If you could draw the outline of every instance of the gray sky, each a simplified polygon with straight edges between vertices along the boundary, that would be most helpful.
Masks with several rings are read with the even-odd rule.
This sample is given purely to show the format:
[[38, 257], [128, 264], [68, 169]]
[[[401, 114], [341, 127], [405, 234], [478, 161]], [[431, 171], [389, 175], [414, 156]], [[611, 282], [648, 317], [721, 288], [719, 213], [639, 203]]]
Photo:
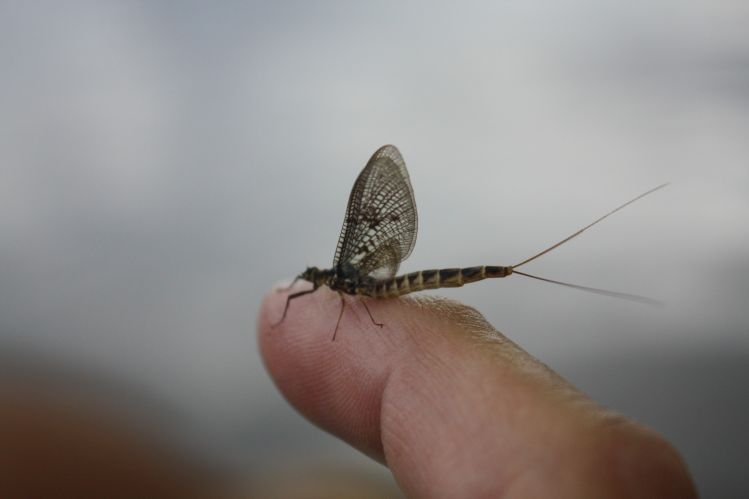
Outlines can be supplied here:
[[[301, 423], [275, 392], [255, 352], [254, 323], [259, 301], [272, 284], [312, 265], [330, 265], [351, 184], [371, 153], [383, 143], [396, 143], [406, 159], [416, 195], [420, 226], [416, 249], [402, 269], [515, 263], [566, 236], [622, 202], [664, 181], [671, 187], [641, 201], [526, 269], [542, 276], [662, 298], [669, 306], [656, 310], [518, 278], [440, 292], [477, 307], [499, 329], [590, 392], [667, 433], [680, 408], [661, 416], [637, 401], [648, 389], [648, 381], [633, 376], [632, 386], [645, 392], [606, 397], [607, 359], [663, 358], [666, 371], [652, 370], [679, 386], [686, 359], [722, 359], [749, 359], [749, 164], [749, 3], [723, 0], [708, 2], [645, 1], [487, 2], [455, 4], [313, 2], [190, 4], [100, 2], [2, 3], [0, 16], [0, 343], [104, 370], [165, 394], [212, 440], [227, 440], [247, 454], [269, 421], [286, 421], [300, 439], [344, 456], [346, 448]], [[704, 487], [747, 479], [730, 467], [717, 477], [702, 469], [697, 446], [686, 431], [674, 435]], [[749, 413], [748, 390], [738, 382], [741, 398], [735, 421]], [[738, 445], [729, 435], [715, 447]], [[278, 452], [299, 445], [289, 439]]]

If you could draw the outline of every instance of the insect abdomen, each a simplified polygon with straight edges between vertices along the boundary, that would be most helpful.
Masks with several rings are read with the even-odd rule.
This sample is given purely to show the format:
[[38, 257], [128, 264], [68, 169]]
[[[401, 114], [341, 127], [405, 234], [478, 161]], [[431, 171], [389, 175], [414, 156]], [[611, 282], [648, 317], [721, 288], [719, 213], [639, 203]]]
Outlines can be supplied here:
[[499, 278], [509, 276], [512, 272], [512, 267], [490, 266], [480, 266], [476, 267], [426, 270], [406, 274], [375, 283], [374, 289], [368, 289], [364, 294], [378, 298], [397, 297], [413, 292], [429, 289], [434, 289], [450, 287], [459, 287], [465, 284], [482, 280], [488, 278]]

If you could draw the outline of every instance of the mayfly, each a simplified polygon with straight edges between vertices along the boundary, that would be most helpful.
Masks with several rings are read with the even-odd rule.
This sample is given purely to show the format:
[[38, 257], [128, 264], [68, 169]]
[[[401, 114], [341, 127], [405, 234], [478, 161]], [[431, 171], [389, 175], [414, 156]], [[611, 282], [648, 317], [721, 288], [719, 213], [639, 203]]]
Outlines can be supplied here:
[[[374, 153], [356, 180], [351, 192], [342, 228], [331, 269], [308, 268], [293, 280], [305, 280], [312, 283], [312, 289], [296, 292], [287, 297], [282, 317], [274, 326], [280, 324], [285, 318], [292, 300], [313, 292], [323, 285], [339, 293], [341, 306], [333, 337], [334, 341], [345, 306], [344, 294], [376, 298], [391, 298], [423, 290], [459, 286], [489, 278], [502, 278], [515, 274], [595, 293], [646, 303], [655, 303], [654, 300], [636, 295], [577, 285], [536, 276], [522, 272], [517, 269], [564, 244], [599, 222], [641, 198], [666, 186], [662, 184], [636, 197], [616, 208], [564, 239], [544, 250], [512, 266], [481, 266], [424, 270], [396, 276], [400, 263], [408, 257], [414, 248], [418, 223], [413, 191], [403, 157], [394, 145], [385, 145]], [[374, 324], [383, 327], [373, 317], [364, 300], [362, 302]]]

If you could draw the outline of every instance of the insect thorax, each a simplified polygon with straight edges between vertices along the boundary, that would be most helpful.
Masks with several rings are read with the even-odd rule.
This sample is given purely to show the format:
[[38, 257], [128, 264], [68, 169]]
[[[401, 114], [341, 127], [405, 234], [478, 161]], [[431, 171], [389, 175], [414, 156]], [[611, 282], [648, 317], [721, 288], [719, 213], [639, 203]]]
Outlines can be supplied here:
[[324, 285], [329, 287], [334, 290], [343, 292], [349, 294], [357, 294], [358, 289], [372, 285], [371, 281], [375, 281], [370, 277], [361, 275], [358, 269], [350, 265], [338, 266], [333, 269], [320, 269], [316, 267], [309, 267], [298, 276], [300, 278], [310, 282], [317, 288]]
[[331, 289], [343, 292], [349, 294], [358, 294], [358, 289], [369, 287], [374, 280], [369, 276], [362, 274], [359, 268], [348, 263], [344, 263], [331, 270], [332, 274], [331, 279], [326, 283]]

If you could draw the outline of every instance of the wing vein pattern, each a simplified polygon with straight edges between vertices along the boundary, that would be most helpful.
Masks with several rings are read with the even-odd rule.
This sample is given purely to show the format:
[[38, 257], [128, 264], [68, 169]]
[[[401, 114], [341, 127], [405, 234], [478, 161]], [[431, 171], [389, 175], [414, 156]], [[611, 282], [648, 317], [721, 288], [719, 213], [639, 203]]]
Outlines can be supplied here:
[[400, 263], [409, 256], [415, 244], [418, 223], [413, 191], [403, 158], [395, 146], [385, 145], [375, 152], [357, 179], [351, 192], [333, 264], [338, 271], [351, 276], [369, 276], [377, 280], [387, 279], [395, 276]]

